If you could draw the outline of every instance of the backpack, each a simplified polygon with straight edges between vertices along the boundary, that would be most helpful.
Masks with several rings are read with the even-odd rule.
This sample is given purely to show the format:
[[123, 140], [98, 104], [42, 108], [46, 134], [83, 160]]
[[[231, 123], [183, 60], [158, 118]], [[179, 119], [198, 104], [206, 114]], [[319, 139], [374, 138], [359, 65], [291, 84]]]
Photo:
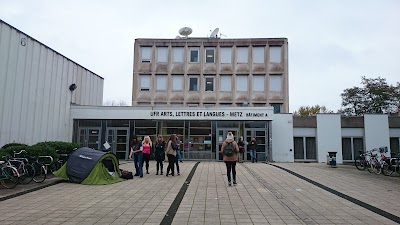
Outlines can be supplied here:
[[233, 156], [234, 154], [235, 147], [234, 146], [233, 142], [226, 142], [226, 144], [223, 151], [223, 154], [227, 156]]

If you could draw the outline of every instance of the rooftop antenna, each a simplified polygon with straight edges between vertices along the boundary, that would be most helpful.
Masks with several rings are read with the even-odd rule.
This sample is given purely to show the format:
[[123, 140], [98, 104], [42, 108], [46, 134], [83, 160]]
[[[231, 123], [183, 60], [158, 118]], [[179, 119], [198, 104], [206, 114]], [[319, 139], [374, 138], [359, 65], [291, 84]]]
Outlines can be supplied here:
[[215, 30], [211, 33], [210, 38], [218, 38], [218, 36], [219, 28], [215, 28], [217, 29], [213, 29]]
[[185, 37], [185, 38], [189, 38], [187, 37], [192, 33], [192, 29], [189, 27], [184, 27], [179, 30], [179, 34]]

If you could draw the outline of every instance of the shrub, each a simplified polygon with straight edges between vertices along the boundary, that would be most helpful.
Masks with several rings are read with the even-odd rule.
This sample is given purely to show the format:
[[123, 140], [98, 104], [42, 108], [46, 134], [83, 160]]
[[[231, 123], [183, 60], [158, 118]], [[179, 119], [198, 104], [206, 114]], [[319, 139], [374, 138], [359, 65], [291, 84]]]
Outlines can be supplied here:
[[[22, 150], [28, 150], [26, 149], [30, 147], [26, 145], [13, 145], [6, 148], [0, 150], [0, 160], [2, 160], [4, 156], [10, 155], [8, 156], [14, 156], [14, 152], [20, 152]], [[25, 156], [26, 155], [22, 154], [21, 157]]]
[[56, 150], [58, 154], [70, 154], [76, 150], [76, 149], [80, 147], [79, 144], [67, 142], [55, 141], [51, 142], [42, 142], [39, 144], [43, 144], [41, 143], [48, 145], [52, 147]]
[[2, 147], [1, 148], [1, 149], [5, 149], [9, 147], [16, 146], [28, 146], [28, 145], [20, 143], [9, 143], [7, 144]]
[[43, 142], [42, 142], [34, 145], [30, 146], [26, 149], [29, 156], [51, 156], [54, 158], [57, 156], [55, 148]]

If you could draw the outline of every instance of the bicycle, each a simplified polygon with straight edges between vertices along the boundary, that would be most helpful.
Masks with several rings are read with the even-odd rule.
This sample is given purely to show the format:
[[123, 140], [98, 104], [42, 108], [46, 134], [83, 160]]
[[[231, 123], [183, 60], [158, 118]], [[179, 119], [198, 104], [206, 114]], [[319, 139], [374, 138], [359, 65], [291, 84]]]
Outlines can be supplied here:
[[[395, 157], [389, 158], [385, 157], [385, 163], [382, 168], [382, 173], [387, 176], [389, 176], [393, 174], [393, 172], [398, 172], [396, 173], [400, 174], [400, 152], [397, 157]], [[393, 153], [392, 155], [394, 155]]]
[[6, 163], [5, 161], [0, 161], [0, 183], [4, 188], [11, 189], [15, 187], [19, 182], [19, 177], [18, 170], [14, 167], [7, 164]]
[[[32, 156], [28, 158], [29, 161], [35, 169], [35, 174], [33, 178], [33, 181], [37, 183], [42, 183], [47, 177], [47, 170], [46, 166], [42, 163], [39, 162], [39, 159], [44, 156]], [[47, 157], [46, 155], [45, 157]]]
[[24, 158], [16, 158], [16, 155], [20, 155], [27, 152], [24, 150], [22, 150], [18, 153], [14, 152], [14, 158], [7, 157], [7, 163], [11, 166], [15, 166], [18, 171], [19, 175], [19, 182], [22, 184], [26, 184], [30, 183], [35, 175], [35, 170], [33, 166], [29, 163], [28, 159]]
[[366, 164], [368, 163], [366, 159], [367, 156], [370, 156], [370, 152], [368, 151], [364, 153], [364, 151], [362, 150], [360, 150], [358, 151], [360, 155], [355, 159], [355, 165], [358, 170], [364, 170], [370, 165]]

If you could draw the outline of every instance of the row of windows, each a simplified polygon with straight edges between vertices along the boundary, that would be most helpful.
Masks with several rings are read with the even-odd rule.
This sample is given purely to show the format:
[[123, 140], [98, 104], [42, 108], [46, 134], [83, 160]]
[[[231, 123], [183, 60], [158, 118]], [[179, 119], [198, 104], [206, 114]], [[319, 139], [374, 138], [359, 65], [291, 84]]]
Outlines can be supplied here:
[[[261, 64], [265, 63], [265, 46], [259, 47], [252, 47], [252, 62], [255, 64]], [[245, 64], [250, 63], [248, 62], [249, 56], [249, 47], [236, 47], [236, 63]], [[220, 47], [220, 64], [232, 64], [232, 55], [233, 47]], [[270, 63], [281, 63], [282, 59], [281, 50], [281, 46], [269, 46], [269, 57]], [[168, 47], [156, 47], [156, 63], [168, 63]], [[172, 47], [172, 63], [184, 63], [184, 47]], [[188, 59], [189, 63], [199, 63], [200, 54], [199, 47], [189, 47]], [[141, 47], [141, 62], [146, 63], [150, 63], [152, 59], [152, 47]], [[205, 63], [215, 63], [215, 48], [209, 48], [205, 48], [204, 55], [204, 59]]]
[[[278, 74], [279, 75], [269, 75], [269, 91], [276, 92], [282, 92], [282, 75]], [[252, 91], [259, 92], [265, 92], [265, 75], [253, 75], [252, 84]], [[169, 77], [166, 75], [155, 75], [155, 91], [164, 91], [168, 90], [168, 83]], [[233, 90], [232, 86], [232, 75], [220, 75], [220, 84], [219, 91], [224, 92], [230, 92]], [[249, 76], [247, 75], [236, 75], [236, 91], [243, 92], [247, 92], [248, 88]], [[172, 75], [171, 83], [171, 87], [170, 87], [172, 91], [184, 91], [184, 75]], [[205, 92], [211, 92], [215, 90], [215, 83], [216, 76], [203, 76], [203, 87]], [[189, 75], [188, 83], [187, 86], [189, 91], [199, 91], [200, 83], [199, 84], [200, 76], [198, 75]], [[152, 82], [151, 75], [140, 75], [140, 91], [148, 91], [152, 88], [151, 80]]]
[[[265, 107], [268, 105], [272, 106], [274, 109], [274, 114], [281, 113], [282, 103], [272, 103], [268, 104], [262, 103], [253, 103], [253, 107]], [[242, 103], [231, 104], [233, 103], [219, 103], [220, 108], [221, 107], [246, 107], [249, 106]], [[184, 107], [184, 103], [170, 103], [170, 107], [179, 108]], [[167, 107], [167, 103], [156, 102], [155, 104], [154, 102], [154, 107]], [[187, 102], [186, 107], [199, 107], [201, 103], [188, 103]], [[214, 107], [217, 105], [214, 103], [203, 103], [203, 107], [209, 108], [210, 107]], [[147, 102], [139, 102], [138, 105], [140, 106], [144, 106], [149, 107], [151, 103]]]

